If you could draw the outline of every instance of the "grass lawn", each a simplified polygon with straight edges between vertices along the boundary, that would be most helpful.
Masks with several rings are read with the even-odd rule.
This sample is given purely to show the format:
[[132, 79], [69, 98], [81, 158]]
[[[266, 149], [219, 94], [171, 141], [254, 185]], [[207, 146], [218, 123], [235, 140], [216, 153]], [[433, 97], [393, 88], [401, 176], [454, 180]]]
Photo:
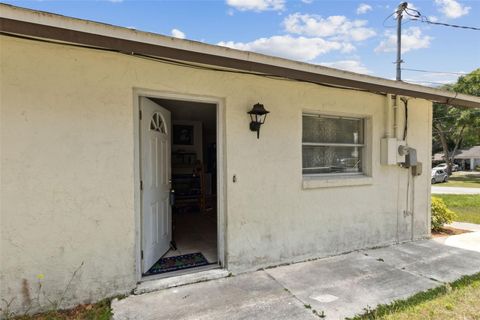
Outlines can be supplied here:
[[436, 194], [432, 196], [442, 199], [445, 203], [448, 208], [456, 213], [458, 217], [455, 221], [475, 223], [480, 225], [480, 195], [456, 195]]
[[465, 277], [449, 285], [446, 285], [417, 294], [412, 297], [405, 300], [397, 301], [389, 305], [383, 305], [374, 310], [366, 312], [364, 315], [353, 318], [356, 320], [373, 319], [398, 320], [420, 320], [429, 319], [433, 320], [470, 319], [480, 319], [480, 273], [475, 275]]
[[476, 188], [480, 188], [480, 175], [478, 174], [467, 174], [463, 175], [453, 174], [453, 175], [449, 177], [449, 181], [446, 183], [439, 184], [438, 186], [455, 187], [463, 187]]

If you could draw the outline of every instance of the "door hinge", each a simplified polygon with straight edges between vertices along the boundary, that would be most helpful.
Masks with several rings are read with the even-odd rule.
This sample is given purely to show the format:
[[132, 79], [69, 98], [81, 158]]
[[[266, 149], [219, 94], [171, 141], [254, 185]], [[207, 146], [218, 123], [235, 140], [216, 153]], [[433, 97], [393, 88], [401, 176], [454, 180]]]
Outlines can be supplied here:
[[139, 119], [142, 120], [142, 110], [139, 110]]
[[141, 180], [140, 183], [140, 190], [143, 190], [143, 180]]
[[143, 261], [144, 257], [144, 253], [142, 249], [141, 251], [141, 258]]

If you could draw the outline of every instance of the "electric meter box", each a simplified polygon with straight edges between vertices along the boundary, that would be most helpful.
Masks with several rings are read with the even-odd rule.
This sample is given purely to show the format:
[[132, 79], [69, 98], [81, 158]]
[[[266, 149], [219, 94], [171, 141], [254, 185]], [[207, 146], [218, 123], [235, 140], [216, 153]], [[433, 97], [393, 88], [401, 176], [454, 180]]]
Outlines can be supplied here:
[[400, 146], [406, 146], [406, 141], [400, 140], [395, 139], [397, 138], [381, 138], [380, 154], [381, 160], [380, 158], [381, 165], [396, 165], [400, 163], [405, 163], [405, 155], [400, 155], [398, 150]]
[[381, 157], [380, 161], [382, 165], [396, 165], [397, 163], [397, 156], [398, 150], [397, 152], [398, 147], [396, 138], [385, 138], [381, 139], [381, 144], [380, 153]]

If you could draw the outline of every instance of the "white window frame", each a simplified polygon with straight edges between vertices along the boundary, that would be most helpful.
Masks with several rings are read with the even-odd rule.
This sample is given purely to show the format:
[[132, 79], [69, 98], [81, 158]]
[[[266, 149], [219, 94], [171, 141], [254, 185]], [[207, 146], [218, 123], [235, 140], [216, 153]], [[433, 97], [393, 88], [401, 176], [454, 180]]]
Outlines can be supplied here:
[[[369, 118], [364, 116], [349, 116], [336, 114], [316, 113], [305, 111], [303, 111], [301, 119], [302, 125], [302, 176], [305, 178], [317, 177], [324, 178], [333, 178], [364, 177], [368, 176], [367, 163], [365, 163], [371, 159], [367, 156], [368, 148], [369, 133], [367, 129]], [[304, 173], [305, 168], [303, 166], [303, 146], [327, 146], [350, 147], [359, 147], [361, 154], [361, 171], [359, 172], [322, 173]], [[303, 120], [305, 116], [340, 119], [360, 120], [362, 121], [363, 139], [363, 143], [333, 143], [311, 142], [303, 142]], [[316, 168], [307, 168], [311, 170]]]

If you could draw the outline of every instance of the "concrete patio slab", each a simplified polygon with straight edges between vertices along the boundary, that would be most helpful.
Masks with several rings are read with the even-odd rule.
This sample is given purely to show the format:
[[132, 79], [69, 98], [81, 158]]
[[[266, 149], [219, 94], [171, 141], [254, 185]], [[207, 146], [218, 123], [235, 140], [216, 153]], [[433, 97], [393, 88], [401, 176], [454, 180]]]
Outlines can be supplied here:
[[112, 307], [114, 314], [113, 319], [120, 320], [184, 319], [197, 320], [233, 319], [237, 320], [244, 319], [258, 319], [262, 320], [279, 319], [292, 319], [307, 320], [318, 319], [314, 314], [282, 287], [265, 272], [261, 271], [232, 277], [163, 290], [147, 294], [131, 296], [125, 299], [112, 301]]
[[285, 287], [306, 304], [310, 304], [318, 313], [324, 312], [328, 319], [342, 319], [361, 313], [364, 308], [370, 307], [408, 297], [419, 291], [423, 291], [438, 286], [437, 282], [398, 269], [381, 261], [358, 252], [354, 252], [346, 255], [266, 270], [271, 275]]
[[[300, 263], [204, 282], [138, 295], [133, 295], [121, 300], [112, 301], [113, 320], [136, 319], [148, 320], [153, 319], [284, 319], [319, 319], [312, 311], [325, 315], [327, 319], [341, 319], [362, 313], [366, 307], [374, 308], [379, 304], [387, 304], [440, 285], [444, 282], [451, 282], [463, 276], [480, 272], [480, 252], [452, 247], [433, 240], [424, 240], [382, 248], [361, 251], [333, 257]], [[480, 245], [480, 240], [476, 237], [473, 241]]]
[[480, 253], [444, 245], [439, 243], [434, 240], [422, 240], [389, 247], [364, 251], [369, 255], [376, 258], [382, 259], [388, 264], [405, 271], [420, 276], [442, 282], [451, 282], [465, 275], [476, 273], [480, 271]]

